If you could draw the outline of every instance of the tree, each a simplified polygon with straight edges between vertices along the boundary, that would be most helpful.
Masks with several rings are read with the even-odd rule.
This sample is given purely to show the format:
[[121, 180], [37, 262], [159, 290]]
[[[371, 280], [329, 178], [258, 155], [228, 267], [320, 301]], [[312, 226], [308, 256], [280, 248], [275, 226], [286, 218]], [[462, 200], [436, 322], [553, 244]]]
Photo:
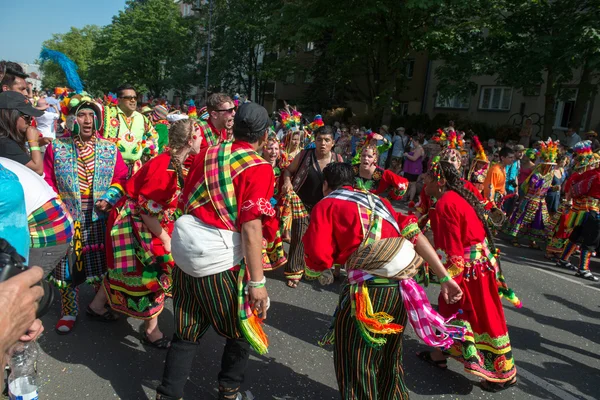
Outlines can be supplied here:
[[167, 90], [176, 87], [180, 90], [185, 90], [187, 85], [179, 83], [183, 78], [188, 85], [195, 83], [187, 79], [194, 76], [195, 62], [197, 56], [195, 38], [190, 19], [182, 18], [178, 5], [171, 0], [151, 0], [139, 1], [129, 0], [124, 11], [113, 17], [112, 23], [104, 28], [100, 34], [93, 52], [94, 61], [91, 70], [95, 85], [105, 91], [112, 90], [119, 85], [126, 82], [135, 86], [139, 92], [148, 92], [155, 97], [163, 95]]
[[429, 9], [437, 3], [430, 1], [402, 0], [374, 0], [369, 2], [340, 0], [321, 0], [301, 1], [297, 0], [286, 2], [283, 21], [287, 23], [287, 28], [281, 25], [282, 35], [291, 35], [298, 43], [315, 42], [317, 60], [313, 69], [314, 83], [308, 92], [313, 93], [323, 90], [322, 95], [317, 98], [318, 102], [328, 101], [341, 103], [349, 97], [363, 101], [368, 105], [370, 110], [380, 114], [382, 123], [389, 125], [395, 96], [404, 88], [405, 77], [403, 73], [406, 60], [415, 49], [427, 26], [433, 22]]
[[435, 71], [440, 79], [439, 91], [443, 94], [462, 94], [472, 92], [475, 88], [471, 77], [483, 75], [496, 76], [498, 83], [523, 90], [545, 84], [544, 126], [543, 133], [545, 137], [550, 136], [554, 124], [556, 101], [567, 92], [561, 90], [565, 84], [572, 82], [579, 71], [579, 93], [572, 122], [579, 127], [587, 102], [598, 87], [597, 67], [599, 62], [600, 37], [595, 29], [599, 16], [600, 1], [596, 0], [564, 1], [540, 0], [475, 0], [467, 2], [440, 2], [435, 11], [436, 24], [428, 30], [425, 41], [433, 56], [444, 61], [444, 65]]
[[[93, 87], [89, 87], [89, 69], [92, 59], [92, 52], [96, 41], [99, 36], [101, 28], [95, 25], [87, 25], [80, 29], [71, 27], [70, 31], [64, 34], [53, 34], [52, 38], [43, 42], [42, 46], [54, 50], [62, 52], [74, 61], [78, 67], [78, 72], [87, 90], [93, 90]], [[40, 69], [43, 75], [42, 86], [45, 88], [50, 88], [67, 86], [65, 75], [60, 66], [52, 62], [47, 62], [40, 65]]]

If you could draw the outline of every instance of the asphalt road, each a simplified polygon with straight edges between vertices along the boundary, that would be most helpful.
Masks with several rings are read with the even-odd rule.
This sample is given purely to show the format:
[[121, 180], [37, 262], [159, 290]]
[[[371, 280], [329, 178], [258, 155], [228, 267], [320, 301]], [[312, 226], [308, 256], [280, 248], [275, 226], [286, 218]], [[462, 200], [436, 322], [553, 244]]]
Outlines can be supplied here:
[[[503, 267], [507, 281], [523, 301], [524, 307], [518, 310], [506, 302], [505, 309], [519, 380], [517, 386], [498, 395], [481, 391], [476, 377], [465, 373], [457, 362], [451, 360], [447, 371], [437, 370], [415, 358], [415, 352], [425, 347], [407, 325], [404, 341], [404, 356], [405, 378], [413, 399], [600, 399], [600, 284], [582, 280], [544, 260], [540, 251], [505, 246], [500, 240], [503, 256]], [[59, 315], [59, 306], [57, 302], [50, 313], [42, 318], [47, 332], [38, 340], [43, 351], [38, 364], [41, 384], [40, 399], [154, 399], [154, 388], [160, 383], [166, 351], [140, 345], [138, 330], [141, 321], [123, 318], [112, 324], [91, 321], [82, 315], [71, 335], [59, 336], [52, 330]], [[327, 328], [337, 300], [340, 283], [323, 288], [317, 283], [302, 282], [296, 290], [285, 287], [283, 271], [279, 270], [268, 274], [268, 288], [272, 302], [266, 326], [270, 341], [270, 352], [265, 356], [251, 355], [245, 386], [259, 400], [338, 399], [331, 350], [318, 347], [317, 341]], [[186, 390], [185, 399], [213, 399], [216, 395], [216, 381], [224, 341], [211, 330], [201, 342]], [[172, 303], [170, 299], [159, 321], [164, 332], [173, 333]], [[93, 296], [92, 288], [86, 287], [81, 292], [82, 309], [86, 306]], [[432, 303], [436, 303], [438, 287], [432, 286], [427, 291]], [[600, 263], [594, 257], [593, 268], [600, 274]]]

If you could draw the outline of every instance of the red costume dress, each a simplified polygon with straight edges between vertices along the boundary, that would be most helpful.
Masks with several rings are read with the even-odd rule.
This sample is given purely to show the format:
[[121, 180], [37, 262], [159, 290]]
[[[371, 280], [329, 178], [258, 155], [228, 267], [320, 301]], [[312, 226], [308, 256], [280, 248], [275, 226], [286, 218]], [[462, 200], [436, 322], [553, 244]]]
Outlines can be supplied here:
[[383, 193], [389, 189], [389, 198], [392, 200], [400, 200], [406, 192], [409, 183], [408, 180], [388, 170], [385, 170], [377, 166], [370, 180], [360, 176], [360, 165], [354, 165], [353, 168], [355, 179], [355, 183], [354, 187], [365, 190], [378, 195]]
[[439, 313], [445, 317], [450, 317], [462, 309], [462, 312], [453, 323], [467, 328], [464, 343], [456, 343], [449, 351], [450, 355], [463, 363], [466, 371], [484, 378], [489, 381], [501, 383], [511, 381], [516, 373], [507, 327], [497, 283], [498, 266], [495, 257], [488, 248], [484, 227], [470, 204], [454, 191], [447, 191], [438, 200], [429, 213], [436, 248], [442, 262], [450, 275], [462, 289], [463, 295], [461, 301], [455, 304], [446, 304], [440, 294], [439, 305]]
[[154, 217], [158, 219], [162, 228], [171, 236], [178, 202], [184, 177], [178, 177], [169, 153], [163, 153], [145, 164], [124, 186], [125, 195], [110, 213], [107, 226], [106, 251], [108, 274], [104, 281], [104, 287], [108, 297], [109, 303], [114, 310], [136, 318], [149, 319], [158, 315], [164, 308], [165, 294], [170, 295], [171, 287], [171, 270], [174, 265], [171, 255], [166, 252], [160, 239], [153, 234], [144, 223], [142, 215]]

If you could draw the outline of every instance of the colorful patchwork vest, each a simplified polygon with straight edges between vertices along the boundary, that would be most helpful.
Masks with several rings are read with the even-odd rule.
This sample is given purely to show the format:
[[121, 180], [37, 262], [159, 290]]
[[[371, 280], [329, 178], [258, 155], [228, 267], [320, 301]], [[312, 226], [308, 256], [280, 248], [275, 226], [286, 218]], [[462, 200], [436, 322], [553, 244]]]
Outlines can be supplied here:
[[[67, 207], [74, 220], [81, 220], [83, 217], [81, 213], [81, 195], [79, 186], [78, 167], [77, 161], [78, 157], [76, 146], [72, 138], [55, 139], [52, 143], [52, 148], [54, 156], [54, 170], [57, 188], [61, 199]], [[117, 149], [115, 145], [109, 141], [98, 138], [95, 145], [95, 162], [93, 186], [93, 199], [94, 203], [102, 197], [107, 191], [111, 185], [115, 168], [117, 157]], [[98, 214], [94, 208], [92, 216], [94, 222], [99, 219]]]
[[104, 138], [112, 142], [116, 143], [118, 149], [121, 153], [124, 161], [129, 164], [140, 160], [144, 153], [153, 155], [152, 147], [157, 145], [153, 142], [158, 142], [158, 137], [148, 118], [137, 112], [132, 113], [130, 131], [121, 132], [121, 127], [128, 124], [122, 119], [126, 116], [120, 112], [118, 106], [105, 106]]

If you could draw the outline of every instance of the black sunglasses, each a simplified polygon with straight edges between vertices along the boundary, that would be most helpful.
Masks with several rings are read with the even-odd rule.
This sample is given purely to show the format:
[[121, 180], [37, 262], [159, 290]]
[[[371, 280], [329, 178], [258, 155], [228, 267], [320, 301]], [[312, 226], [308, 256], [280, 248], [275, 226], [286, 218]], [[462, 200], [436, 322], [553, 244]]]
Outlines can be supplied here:
[[123, 96], [118, 98], [120, 98], [121, 99], [128, 100], [132, 101], [130, 100], [136, 100], [137, 102], [137, 97], [135, 96]]
[[19, 113], [21, 113], [21, 117], [24, 119], [27, 124], [31, 124], [32, 117], [31, 116], [26, 114], [22, 112]]
[[235, 107], [231, 107], [233, 108], [218, 110], [214, 110], [217, 112], [223, 112], [232, 113], [235, 109]]

